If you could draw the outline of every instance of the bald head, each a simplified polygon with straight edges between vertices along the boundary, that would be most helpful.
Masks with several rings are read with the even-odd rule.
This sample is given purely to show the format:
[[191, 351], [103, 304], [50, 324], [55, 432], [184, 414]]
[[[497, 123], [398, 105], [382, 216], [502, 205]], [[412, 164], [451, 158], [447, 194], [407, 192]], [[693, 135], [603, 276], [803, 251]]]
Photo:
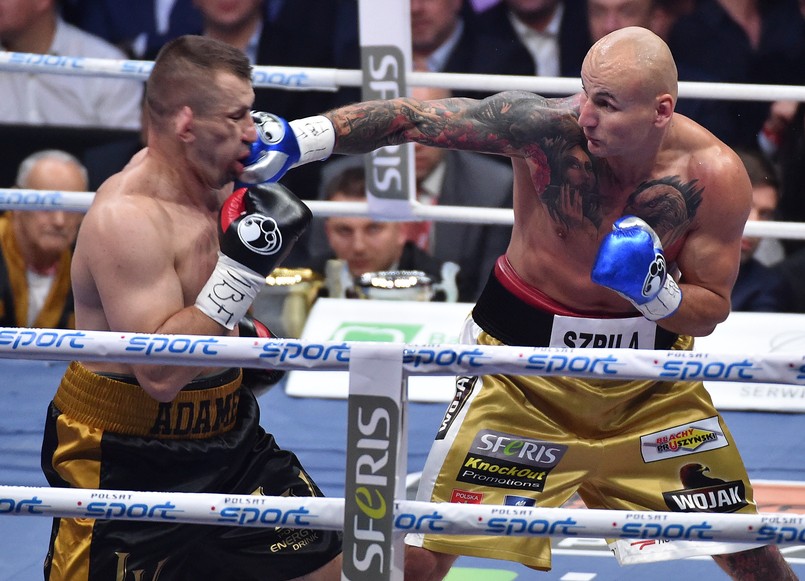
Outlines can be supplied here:
[[583, 67], [594, 74], [612, 75], [613, 80], [620, 79], [625, 83], [633, 82], [637, 83], [653, 96], [658, 94], [669, 93], [676, 102], [677, 94], [677, 69], [670, 50], [665, 42], [658, 36], [646, 28], [633, 26], [619, 29], [608, 34], [596, 42], [587, 53]]

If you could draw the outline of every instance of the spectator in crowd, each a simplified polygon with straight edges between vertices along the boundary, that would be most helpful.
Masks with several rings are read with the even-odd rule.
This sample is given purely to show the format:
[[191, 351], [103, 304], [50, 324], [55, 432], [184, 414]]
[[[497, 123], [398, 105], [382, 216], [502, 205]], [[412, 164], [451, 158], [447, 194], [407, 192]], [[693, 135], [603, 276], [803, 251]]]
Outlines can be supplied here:
[[504, 71], [517, 64], [527, 63], [527, 72], [507, 72], [503, 74], [526, 74], [550, 77], [579, 77], [583, 58], [588, 47], [585, 6], [583, 2], [554, 0], [503, 0], [479, 15], [483, 31], [479, 34], [481, 50], [486, 54], [487, 69], [475, 72], [495, 74], [497, 67]]
[[774, 271], [780, 274], [787, 283], [788, 288], [791, 293], [791, 301], [789, 307], [789, 312], [801, 313], [805, 313], [805, 248], [802, 248], [786, 256], [783, 260], [772, 267]]
[[[415, 70], [472, 74], [566, 76], [578, 76], [586, 45], [584, 8], [581, 2], [564, 2], [557, 0], [506, 0], [492, 5], [478, 14], [469, 3], [459, 0], [411, 0], [411, 13], [413, 66]], [[473, 90], [457, 90], [456, 95], [484, 98], [492, 91]]]
[[606, 34], [627, 26], [639, 26], [650, 29], [654, 13], [657, 8], [657, 2], [653, 0], [587, 0], [587, 15], [590, 38], [593, 43], [604, 37]]
[[671, 30], [678, 19], [684, 15], [689, 14], [695, 9], [698, 0], [654, 0], [656, 8], [653, 14], [651, 29], [656, 34], [662, 38], [667, 42], [669, 38]]
[[[737, 279], [731, 294], [732, 311], [783, 312], [790, 310], [792, 299], [790, 285], [779, 272], [765, 265], [754, 256], [761, 239], [757, 237], [743, 236], [741, 243], [741, 262]], [[774, 219], [779, 197], [779, 182], [775, 169], [760, 151], [736, 150], [746, 168], [752, 187], [752, 205], [748, 220], [753, 221], [768, 221]]]
[[[202, 23], [197, 33], [225, 42], [242, 50], [253, 65], [329, 68], [335, 67], [334, 50], [336, 34], [332, 24], [337, 20], [341, 4], [332, 0], [295, 0], [291, 2], [282, 0], [193, 0], [202, 18]], [[254, 108], [258, 110], [289, 111], [296, 115], [309, 115], [335, 105], [332, 94], [320, 91], [293, 91], [257, 87]], [[357, 31], [357, 19], [352, 25]]]
[[155, 54], [161, 46], [169, 40], [198, 30], [201, 24], [201, 17], [193, 4], [193, 0], [140, 0], [125, 2], [118, 0], [62, 0], [62, 14], [67, 21], [90, 33], [105, 39], [125, 52], [132, 58], [141, 59], [150, 54]]
[[[780, 203], [778, 207], [778, 218], [785, 221], [805, 222], [805, 166], [802, 161], [805, 157], [805, 103], [787, 100], [771, 103], [770, 113], [759, 136], [759, 142], [764, 151], [779, 167], [782, 181]], [[787, 239], [782, 241], [787, 255], [792, 255], [805, 247], [805, 240]], [[805, 38], [805, 0], [799, 1], [801, 35]], [[801, 83], [805, 84], [805, 77]]]
[[[805, 63], [805, 37], [796, 0], [744, 0], [740, 2], [729, 0], [700, 0], [693, 12], [680, 18], [671, 30], [669, 44], [678, 65], [680, 80], [737, 83], [797, 84], [802, 82]], [[769, 114], [769, 103], [764, 101], [718, 100], [715, 106], [700, 112], [681, 110], [699, 122], [730, 146], [751, 149], [757, 147], [758, 136]]]
[[[511, 208], [513, 175], [510, 165], [500, 163], [492, 157], [481, 154], [429, 147], [421, 144], [414, 144], [417, 198], [420, 203], [447, 206]], [[441, 221], [414, 223], [418, 237], [413, 241], [440, 260], [455, 262], [461, 269], [459, 296], [463, 302], [473, 302], [477, 299], [498, 256], [505, 252], [511, 235], [511, 227], [502, 225], [485, 225]], [[411, 90], [411, 97], [425, 101], [451, 97], [451, 92], [446, 89], [422, 87]]]
[[[140, 124], [139, 105], [143, 89], [141, 81], [84, 76], [6, 71], [0, 73], [0, 84], [3, 88], [0, 104], [0, 123], [17, 123], [38, 125], [79, 126], [138, 129]], [[17, 52], [70, 57], [89, 57], [115, 59], [127, 58], [124, 53], [104, 40], [65, 22], [59, 15], [55, 0], [9, 0], [4, 2], [0, 15], [0, 44], [3, 50]]]
[[86, 147], [82, 153], [81, 158], [87, 170], [89, 178], [89, 187], [90, 191], [96, 191], [104, 181], [116, 173], [122, 170], [132, 157], [140, 150], [146, 146], [148, 130], [148, 116], [145, 110], [145, 100], [143, 99], [140, 109], [141, 123], [141, 129], [123, 137], [103, 143]]
[[[805, 104], [789, 102], [775, 102], [772, 107], [775, 112], [787, 107], [785, 122], [780, 116], [777, 121], [786, 125], [779, 129], [778, 142], [772, 153], [772, 158], [779, 167], [782, 181], [780, 203], [778, 207], [778, 215], [781, 220], [797, 222], [805, 222], [805, 166], [802, 161], [805, 157]], [[782, 242], [788, 256], [805, 248], [805, 240], [787, 239]]]
[[467, 72], [468, 58], [473, 51], [472, 23], [469, 19], [471, 14], [463, 9], [463, 0], [410, 0], [411, 18], [411, 37], [413, 66], [414, 70], [441, 72]]
[[[323, 289], [328, 296], [341, 295], [331, 289], [339, 288], [346, 294], [361, 275], [368, 272], [405, 270], [423, 272], [441, 292], [438, 298], [454, 301], [459, 297], [455, 279], [460, 269], [453, 263], [440, 261], [407, 239], [407, 222], [379, 221], [369, 217], [345, 217], [340, 216], [326, 218], [324, 226], [330, 251], [313, 259], [311, 265], [314, 270], [327, 277], [327, 284]], [[366, 202], [364, 167], [347, 167], [326, 184], [326, 199], [335, 202]], [[327, 263], [334, 259], [341, 261], [333, 273]]]
[[[445, 206], [512, 208], [513, 173], [510, 165], [501, 163], [490, 156], [477, 153], [436, 148], [415, 144], [415, 171], [418, 202], [425, 204], [437, 204]], [[477, 299], [498, 256], [505, 252], [511, 235], [511, 226], [438, 221], [434, 222], [412, 222], [408, 230], [409, 238], [440, 261], [457, 263], [460, 267], [459, 298], [462, 302], [473, 302]], [[323, 182], [327, 182], [346, 168], [363, 165], [363, 157], [345, 156], [327, 162], [322, 172]], [[411, 97], [426, 100], [450, 97], [450, 91], [445, 88], [412, 88]], [[313, 255], [323, 252], [323, 240], [313, 227], [309, 244]]]
[[[71, 256], [82, 214], [57, 210], [13, 210], [0, 217], [0, 326], [42, 327], [51, 328], [75, 328], [70, 275]], [[28, 156], [19, 166], [16, 186], [20, 188], [67, 191], [87, 191], [87, 171], [74, 156], [59, 150], [44, 150]]]
[[194, 4], [198, 9], [202, 17], [201, 34], [229, 44], [239, 49], [246, 54], [252, 64], [256, 64], [258, 60], [258, 48], [264, 27], [265, 13], [265, 0], [242, 0], [223, 2], [219, 0], [194, 0]]
[[629, 26], [638, 26], [649, 29], [662, 38], [667, 40], [670, 29], [678, 17], [693, 10], [695, 0], [587, 0], [587, 16], [591, 43], [595, 42], [611, 32]]

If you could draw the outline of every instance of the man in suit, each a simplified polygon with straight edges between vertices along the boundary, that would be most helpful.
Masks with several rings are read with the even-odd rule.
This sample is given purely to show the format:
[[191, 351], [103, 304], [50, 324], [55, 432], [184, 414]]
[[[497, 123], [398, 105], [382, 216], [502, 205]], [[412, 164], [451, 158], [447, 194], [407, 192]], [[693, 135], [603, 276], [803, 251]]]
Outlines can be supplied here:
[[[545, 76], [578, 77], [588, 45], [586, 10], [583, 2], [567, 2], [560, 0], [503, 0], [479, 15], [479, 21], [483, 23], [478, 38], [479, 54], [483, 56], [482, 66], [474, 72], [492, 74], [527, 74]], [[524, 65], [529, 69], [521, 73]]]
[[[475, 13], [467, 3], [460, 0], [411, 0], [412, 45], [414, 69], [455, 73], [531, 76], [529, 75], [578, 77], [587, 46], [586, 17], [583, 3], [554, 0], [505, 0], [479, 13]], [[455, 94], [482, 99], [491, 92], [460, 90]]]
[[[363, 273], [383, 271], [421, 271], [427, 276], [438, 291], [434, 296], [434, 300], [456, 302], [458, 294], [456, 279], [459, 269], [454, 263], [440, 261], [408, 239], [407, 232], [408, 223], [396, 221], [379, 221], [371, 217], [355, 216], [338, 216], [328, 218], [323, 222], [329, 249], [310, 261], [311, 269], [325, 276], [327, 283], [320, 294], [334, 297], [332, 289], [339, 287], [349, 294], [354, 283]], [[365, 170], [362, 166], [351, 167], [347, 166], [325, 184], [325, 200], [336, 202], [366, 202]], [[340, 272], [331, 272], [329, 265], [333, 259], [341, 261]]]
[[[449, 206], [512, 208], [513, 179], [511, 167], [496, 160], [490, 156], [469, 152], [440, 149], [415, 145], [418, 198], [421, 203]], [[454, 222], [433, 222], [427, 236], [427, 242], [417, 241], [438, 260], [454, 262], [460, 266], [459, 289], [459, 301], [474, 302], [478, 297], [497, 258], [505, 252], [511, 235], [511, 227], [507, 225], [484, 225]], [[356, 167], [364, 164], [362, 155], [330, 159], [322, 168], [322, 184], [348, 167]], [[451, 93], [446, 89], [421, 87], [412, 89], [411, 94], [413, 98], [425, 100], [449, 97]], [[309, 245], [311, 255], [320, 254], [327, 246], [320, 225], [314, 220]]]
[[[756, 256], [757, 250], [761, 239], [757, 237], [744, 236], [741, 241], [741, 261], [738, 276], [731, 294], [732, 311], [768, 312], [786, 312], [790, 310], [793, 300], [792, 290], [784, 276], [776, 269], [762, 263]], [[779, 198], [779, 181], [776, 169], [759, 150], [736, 150], [748, 173], [752, 187], [752, 206], [748, 220], [753, 221], [765, 221], [774, 220]]]

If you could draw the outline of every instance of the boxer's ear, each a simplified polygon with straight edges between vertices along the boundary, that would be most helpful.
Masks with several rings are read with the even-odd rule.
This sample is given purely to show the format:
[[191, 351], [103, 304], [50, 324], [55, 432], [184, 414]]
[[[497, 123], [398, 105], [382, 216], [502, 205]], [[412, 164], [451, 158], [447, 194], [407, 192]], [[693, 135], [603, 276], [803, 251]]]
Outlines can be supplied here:
[[194, 115], [192, 109], [188, 106], [183, 106], [176, 115], [174, 123], [176, 134], [181, 141], [188, 142], [193, 141], [195, 137], [193, 130], [194, 128]]
[[669, 94], [662, 94], [657, 99], [656, 108], [655, 125], [658, 127], [662, 127], [666, 125], [670, 122], [674, 108], [674, 98]]

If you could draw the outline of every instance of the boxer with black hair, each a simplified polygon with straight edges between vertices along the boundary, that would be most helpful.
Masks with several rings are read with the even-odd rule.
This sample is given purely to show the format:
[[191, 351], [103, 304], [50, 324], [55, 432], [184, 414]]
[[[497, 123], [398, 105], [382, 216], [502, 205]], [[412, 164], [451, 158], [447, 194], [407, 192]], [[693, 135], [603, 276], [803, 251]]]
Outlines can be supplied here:
[[[250, 114], [254, 99], [249, 62], [240, 50], [209, 38], [186, 35], [168, 43], [158, 55], [147, 83], [148, 146], [99, 188], [79, 232], [72, 265], [76, 328], [132, 335], [189, 335], [235, 337], [238, 333], [263, 337], [268, 330], [247, 313], [268, 274], [283, 260], [311, 220], [310, 210], [290, 191], [279, 184], [236, 185], [257, 132]], [[75, 361], [70, 364], [48, 409], [41, 464], [51, 486], [63, 487], [307, 497], [323, 495], [294, 454], [281, 448], [262, 427], [255, 393], [242, 387], [242, 370], [212, 363], [202, 366], [155, 365], [145, 359], [136, 363]], [[255, 529], [232, 527], [58, 518], [54, 522], [44, 576], [50, 581], [129, 579], [260, 579], [330, 581], [340, 579], [341, 536], [338, 532], [270, 527]]]

